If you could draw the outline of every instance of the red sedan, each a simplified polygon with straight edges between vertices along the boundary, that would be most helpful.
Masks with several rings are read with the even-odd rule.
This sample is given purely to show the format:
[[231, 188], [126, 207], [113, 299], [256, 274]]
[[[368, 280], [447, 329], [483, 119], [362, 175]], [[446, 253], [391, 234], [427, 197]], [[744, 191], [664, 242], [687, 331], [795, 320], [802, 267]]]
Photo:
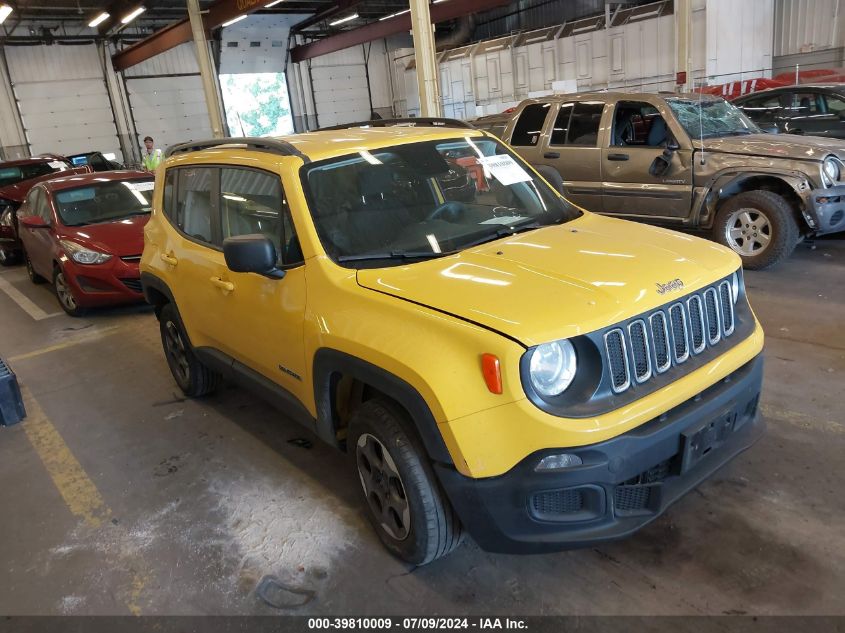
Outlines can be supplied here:
[[34, 283], [51, 280], [62, 308], [70, 315], [77, 316], [88, 308], [144, 301], [138, 271], [143, 247], [143, 229], [150, 215], [154, 179], [148, 172], [116, 171], [71, 176], [40, 183], [31, 189], [18, 213], [21, 239], [28, 273]]

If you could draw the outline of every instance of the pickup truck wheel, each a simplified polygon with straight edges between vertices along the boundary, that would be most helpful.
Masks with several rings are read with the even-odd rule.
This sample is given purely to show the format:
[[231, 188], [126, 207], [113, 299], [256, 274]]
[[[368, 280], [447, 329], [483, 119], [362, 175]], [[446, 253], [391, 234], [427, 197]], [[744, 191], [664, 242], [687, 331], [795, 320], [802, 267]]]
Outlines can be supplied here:
[[744, 267], [753, 270], [761, 270], [780, 262], [791, 254], [799, 240], [799, 229], [791, 206], [781, 195], [768, 191], [759, 190], [740, 193], [726, 201], [717, 213], [713, 229], [714, 240], [734, 250], [742, 259]]
[[462, 532], [460, 524], [448, 500], [440, 489], [422, 446], [406, 432], [404, 424], [410, 424], [403, 412], [390, 401], [374, 398], [361, 405], [352, 415], [349, 423], [348, 452], [357, 472], [364, 494], [368, 517], [381, 540], [391, 553], [415, 565], [424, 565], [451, 552], [461, 541]]
[[164, 352], [168, 365], [175, 380], [186, 396], [191, 397], [201, 397], [214, 391], [220, 384], [222, 376], [204, 365], [196, 356], [188, 341], [183, 329], [176, 308], [169, 302], [162, 308], [159, 318], [160, 330]]

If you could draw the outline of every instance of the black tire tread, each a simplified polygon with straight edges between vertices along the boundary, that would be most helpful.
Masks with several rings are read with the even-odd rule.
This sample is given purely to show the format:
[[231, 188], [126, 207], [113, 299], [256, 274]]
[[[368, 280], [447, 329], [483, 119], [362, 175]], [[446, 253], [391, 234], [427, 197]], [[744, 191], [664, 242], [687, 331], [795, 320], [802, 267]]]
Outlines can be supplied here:
[[179, 318], [178, 311], [172, 303], [168, 303], [162, 307], [159, 315], [160, 327], [162, 331], [162, 342], [164, 346], [163, 335], [164, 324], [168, 321], [173, 321], [180, 330], [186, 351], [189, 367], [189, 375], [190, 381], [187, 386], [181, 384], [174, 374], [174, 378], [185, 395], [194, 398], [199, 398], [210, 394], [218, 388], [222, 381], [222, 375], [203, 364], [195, 355]]
[[758, 208], [765, 211], [773, 226], [773, 231], [776, 235], [768, 247], [761, 255], [753, 257], [742, 257], [744, 267], [751, 270], [762, 270], [781, 262], [791, 254], [799, 242], [800, 236], [799, 228], [793, 208], [787, 200], [779, 194], [765, 190], [753, 190], [740, 193], [728, 199], [719, 207], [714, 224], [713, 232], [714, 240], [728, 247], [724, 238], [724, 231], [727, 218], [733, 211], [744, 206]]
[[[406, 430], [411, 423], [404, 410], [389, 399], [376, 397], [363, 403], [352, 415], [350, 421], [350, 440], [349, 451], [354, 465], [355, 461], [355, 447], [361, 426], [369, 426], [389, 450], [395, 462], [403, 462], [415, 487], [419, 491], [426, 519], [425, 551], [415, 552], [410, 558], [385, 542], [391, 551], [418, 566], [427, 564], [453, 551], [462, 542], [463, 532], [459, 519], [438, 483], [421, 443], [412, 431]], [[405, 482], [406, 488], [410, 482]]]

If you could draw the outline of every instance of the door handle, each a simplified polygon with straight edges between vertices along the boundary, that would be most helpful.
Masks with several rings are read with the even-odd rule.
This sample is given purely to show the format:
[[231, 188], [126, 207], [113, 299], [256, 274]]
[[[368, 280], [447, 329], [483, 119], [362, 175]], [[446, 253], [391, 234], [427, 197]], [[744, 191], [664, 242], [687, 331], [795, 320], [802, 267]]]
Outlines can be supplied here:
[[629, 155], [622, 153], [613, 153], [607, 155], [607, 159], [611, 161], [625, 161], [629, 160]]
[[229, 293], [233, 291], [235, 287], [233, 283], [222, 279], [218, 277], [211, 277], [210, 279], [211, 283], [225, 292]]
[[161, 261], [169, 265], [174, 266], [178, 265], [178, 259], [170, 255], [162, 253], [160, 256]]
[[556, 159], [560, 158], [560, 153], [558, 152], [547, 152], [542, 156], [547, 159]]

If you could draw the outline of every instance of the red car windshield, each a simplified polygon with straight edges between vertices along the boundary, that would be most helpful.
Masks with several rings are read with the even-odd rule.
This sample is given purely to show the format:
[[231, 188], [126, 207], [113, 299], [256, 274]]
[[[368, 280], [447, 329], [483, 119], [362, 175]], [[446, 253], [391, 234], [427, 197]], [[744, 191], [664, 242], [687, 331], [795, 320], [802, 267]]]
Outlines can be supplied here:
[[0, 188], [34, 178], [52, 173], [66, 170], [70, 168], [64, 161], [57, 160], [47, 162], [5, 167], [0, 166]]
[[116, 221], [137, 215], [150, 214], [154, 180], [132, 180], [110, 181], [59, 191], [53, 194], [60, 221], [66, 226], [82, 226]]

